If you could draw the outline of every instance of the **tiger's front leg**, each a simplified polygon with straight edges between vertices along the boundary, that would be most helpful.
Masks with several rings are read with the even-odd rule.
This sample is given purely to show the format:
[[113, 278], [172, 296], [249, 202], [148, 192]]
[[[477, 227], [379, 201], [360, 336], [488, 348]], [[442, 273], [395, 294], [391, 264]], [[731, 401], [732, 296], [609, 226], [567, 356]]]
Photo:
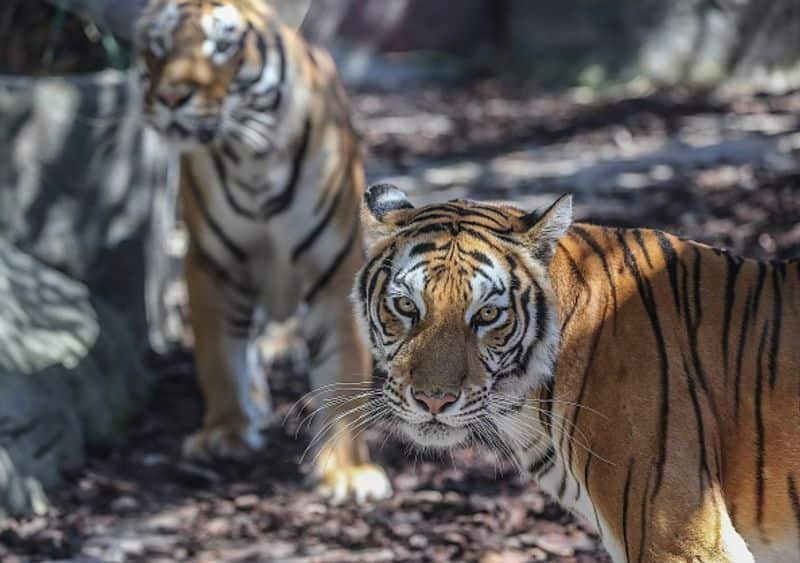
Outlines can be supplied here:
[[186, 257], [185, 268], [192, 327], [195, 339], [195, 355], [198, 380], [205, 403], [203, 427], [184, 441], [183, 450], [185, 456], [196, 459], [223, 458], [243, 458], [262, 446], [261, 429], [266, 425], [269, 408], [269, 399], [266, 380], [261, 372], [255, 347], [250, 337], [250, 327], [257, 302], [254, 294], [249, 294], [231, 285], [219, 276], [212, 262], [193, 244]]
[[317, 297], [304, 319], [303, 330], [310, 344], [311, 380], [312, 391], [319, 391], [323, 416], [318, 417], [311, 447], [315, 478], [319, 492], [337, 503], [353, 497], [358, 503], [391, 497], [392, 487], [383, 469], [371, 462], [363, 431], [375, 421], [378, 414], [368, 400], [372, 370], [372, 361], [358, 330], [347, 293], [350, 278], [341, 275], [343, 286], [334, 286]]

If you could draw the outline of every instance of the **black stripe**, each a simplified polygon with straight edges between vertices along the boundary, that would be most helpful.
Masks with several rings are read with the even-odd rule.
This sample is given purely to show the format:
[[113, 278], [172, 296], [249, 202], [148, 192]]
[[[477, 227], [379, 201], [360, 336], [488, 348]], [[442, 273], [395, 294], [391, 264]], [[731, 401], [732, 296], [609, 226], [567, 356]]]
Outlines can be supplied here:
[[464, 228], [460, 230], [460, 231], [479, 240], [500, 254], [505, 254], [508, 252], [507, 249], [499, 245], [494, 241], [490, 239], [477, 230], [470, 228]]
[[737, 351], [737, 363], [735, 380], [734, 384], [735, 404], [735, 416], [738, 421], [740, 398], [742, 368], [746, 337], [750, 327], [749, 321], [752, 307], [751, 306], [753, 299], [753, 290], [751, 289], [748, 293], [745, 301], [742, 321]]
[[680, 311], [680, 299], [678, 291], [678, 285], [677, 274], [678, 266], [680, 262], [675, 249], [664, 232], [657, 231], [656, 236], [667, 266], [668, 273], [676, 311]]
[[627, 474], [624, 486], [622, 513], [622, 526], [623, 540], [626, 557], [626, 561], [630, 561], [630, 552], [628, 534], [628, 517], [630, 497], [630, 491], [634, 461], [632, 458], [629, 463]]
[[755, 395], [756, 454], [756, 491], [757, 507], [756, 516], [759, 526], [763, 526], [764, 510], [764, 485], [765, 477], [764, 473], [765, 457], [765, 429], [764, 427], [762, 398], [763, 388], [763, 356], [769, 324], [765, 322], [758, 348]]
[[644, 558], [647, 526], [650, 522], [648, 518], [648, 491], [650, 484], [652, 473], [652, 465], [651, 465], [648, 472], [647, 480], [645, 483], [645, 489], [641, 496], [642, 499], [640, 517], [640, 533], [637, 562], [641, 563]]
[[285, 50], [280, 30], [274, 30], [275, 44], [277, 54], [279, 58], [279, 80], [276, 88], [275, 99], [269, 110], [274, 112], [277, 111], [280, 106], [282, 101], [283, 87], [286, 75], [286, 59]]
[[[471, 223], [477, 226], [483, 227], [491, 230], [503, 233], [509, 233], [512, 231], [504, 226], [502, 222], [496, 218], [479, 211], [480, 206], [475, 206], [463, 207], [449, 203], [447, 203], [438, 205], [437, 207], [453, 213], [461, 217], [466, 217], [468, 218], [472, 216], [486, 220], [497, 226], [493, 227], [479, 223]], [[467, 224], [469, 221], [465, 221]]]
[[359, 211], [356, 212], [353, 222], [350, 233], [346, 242], [342, 249], [335, 255], [333, 261], [307, 292], [304, 301], [310, 304], [321, 290], [328, 284], [335, 274], [342, 263], [350, 253], [360, 231]]
[[419, 243], [413, 246], [409, 252], [409, 258], [417, 256], [421, 254], [426, 254], [436, 250], [436, 244], [432, 242], [422, 242], [424, 243]]
[[642, 233], [640, 229], [637, 228], [632, 230], [636, 241], [641, 250], [645, 257], [647, 263], [650, 268], [654, 267], [653, 266], [649, 253], [645, 245]]
[[594, 238], [583, 228], [579, 226], [573, 225], [570, 232], [573, 232], [585, 242], [600, 259], [607, 280], [610, 287], [614, 306], [613, 325], [613, 332], [616, 333], [616, 325], [617, 307], [618, 309], [616, 287], [613, 280], [610, 267], [603, 250]]
[[342, 194], [344, 190], [340, 189], [335, 195], [330, 205], [322, 219], [314, 228], [294, 249], [292, 253], [292, 261], [295, 262], [310, 248], [333, 218], [336, 211], [342, 198]]
[[488, 266], [493, 266], [492, 260], [485, 254], [479, 251], [468, 251], [467, 254], [471, 257], [478, 262]]
[[299, 145], [293, 159], [291, 175], [283, 192], [269, 199], [262, 207], [261, 211], [264, 218], [269, 218], [287, 209], [293, 200], [303, 164], [309, 144], [312, 125], [310, 116], [305, 121], [303, 131]]
[[269, 189], [269, 185], [265, 183], [259, 186], [253, 186], [245, 182], [241, 178], [234, 177], [233, 182], [238, 188], [246, 192], [252, 196], [255, 196]]
[[248, 299], [254, 299], [255, 293], [253, 289], [246, 285], [234, 279], [230, 274], [227, 269], [217, 264], [208, 252], [203, 249], [197, 238], [192, 234], [190, 245], [190, 252], [194, 253], [200, 264], [213, 275], [222, 283], [233, 289], [243, 296]]
[[537, 292], [535, 298], [536, 322], [536, 337], [537, 341], [541, 341], [543, 338], [545, 333], [548, 316], [548, 311], [544, 291], [539, 287], [537, 287]]
[[[581, 413], [583, 403], [583, 399], [585, 395], [593, 361], [596, 353], [602, 331], [602, 326], [595, 330], [589, 351], [588, 360], [586, 363], [581, 380], [581, 385], [573, 410], [568, 446], [567, 465], [571, 466], [572, 463], [574, 434], [577, 428], [578, 420]], [[577, 502], [579, 495], [579, 491], [575, 498]], [[601, 318], [605, 317], [605, 309]], [[591, 452], [586, 453], [591, 457]]]
[[212, 232], [222, 244], [225, 249], [239, 262], [243, 262], [247, 260], [247, 253], [233, 242], [232, 238], [228, 235], [215, 219], [211, 213], [207, 206], [201, 190], [197, 184], [196, 178], [191, 163], [184, 159], [183, 164], [188, 176], [186, 181], [195, 200], [203, 218], [210, 228]]
[[599, 518], [595, 504], [592, 500], [592, 494], [590, 488], [590, 465], [594, 456], [588, 452], [594, 451], [593, 444], [589, 444], [584, 471], [584, 486], [586, 490], [587, 496], [592, 507], [596, 524], [596, 527], [601, 538], [602, 539], [603, 533]]
[[544, 454], [540, 456], [529, 466], [529, 470], [532, 476], [536, 477], [539, 473], [543, 472], [547, 469], [551, 468], [554, 463], [555, 452], [554, 447], [550, 444]]
[[704, 392], [708, 395], [708, 387], [698, 348], [698, 333], [702, 320], [702, 305], [700, 292], [701, 278], [701, 255], [699, 250], [695, 245], [692, 249], [695, 255], [692, 277], [692, 285], [694, 312], [689, 304], [690, 298], [687, 285], [687, 271], [686, 266], [682, 265], [683, 274], [682, 285], [684, 300], [684, 316], [694, 372], [697, 377]]
[[793, 476], [791, 473], [787, 475], [787, 487], [797, 526], [798, 532], [798, 540], [800, 543], [800, 496]]
[[[535, 344], [529, 347], [524, 348], [521, 346], [524, 336], [527, 332], [531, 322], [529, 309], [527, 305], [530, 301], [531, 287], [527, 287], [523, 293], [519, 297], [519, 301], [523, 315], [522, 316], [521, 324], [520, 335], [521, 333], [518, 352], [518, 361], [523, 367], [527, 371], [531, 355]], [[512, 284], [512, 293], [516, 293]], [[537, 324], [539, 321], [539, 316], [537, 311]], [[538, 338], [536, 344], [542, 339]], [[537, 332], [538, 335], [538, 327]]]
[[581, 303], [580, 297], [586, 295], [585, 304], [591, 300], [591, 288], [588, 284], [583, 273], [577, 263], [568, 250], [560, 241], [558, 244], [559, 248], [567, 258], [573, 275], [578, 281], [581, 287], [581, 292], [575, 294], [575, 299], [567, 314], [563, 316], [561, 327], [562, 333], [569, 324]]
[[224, 162], [216, 150], [209, 151], [217, 173], [219, 183], [222, 186], [226, 201], [233, 211], [238, 214], [249, 219], [256, 219], [257, 215], [243, 207], [236, 199], [228, 183], [227, 171]]
[[539, 410], [539, 418], [540, 422], [547, 432], [551, 439], [553, 438], [552, 429], [552, 415], [555, 381], [551, 380], [542, 385], [542, 391], [543, 395], [542, 406]]
[[669, 413], [669, 367], [665, 342], [660, 324], [656, 303], [650, 281], [642, 276], [635, 257], [628, 246], [621, 232], [617, 231], [617, 237], [623, 251], [624, 262], [634, 278], [653, 331], [656, 342], [659, 359], [660, 389], [659, 428], [658, 434], [659, 446], [656, 480], [652, 495], [654, 499], [658, 493], [662, 482], [664, 469], [666, 463]]
[[723, 370], [727, 382], [728, 377], [730, 328], [732, 313], [736, 298], [735, 288], [737, 279], [741, 268], [742, 261], [732, 256], [728, 253], [725, 253], [726, 269], [725, 290], [724, 313], [722, 340]]
[[754, 299], [752, 306], [753, 307], [752, 314], [752, 318], [754, 322], [757, 321], [760, 301], [763, 291], [767, 267], [765, 263], [758, 263], [758, 276], [756, 284], [755, 291], [753, 295]]
[[702, 496], [704, 482], [703, 475], [704, 473], [710, 482], [711, 476], [708, 464], [708, 457], [705, 436], [703, 416], [694, 381], [689, 373], [685, 358], [684, 356], [683, 361], [685, 374], [695, 417], [697, 424], [697, 429], [699, 441], [699, 454], [701, 465], [699, 476], [699, 488]]
[[[465, 227], [473, 227], [486, 230], [496, 236], [501, 237], [513, 234], [511, 229], [499, 227], [493, 227], [477, 221], [472, 221], [468, 219], [462, 219], [458, 221], [458, 226], [462, 228]], [[503, 238], [503, 240], [508, 240], [507, 238]], [[517, 241], [513, 241], [515, 242], [520, 243]]]
[[337, 172], [330, 177], [339, 178], [339, 181], [328, 182], [325, 186], [314, 205], [314, 214], [318, 213], [326, 204], [331, 192], [336, 188], [342, 189], [343, 185], [348, 185], [346, 181], [348, 178], [352, 179], [352, 171], [357, 162], [357, 155], [354, 147], [354, 143], [350, 142], [347, 148], [347, 157], [343, 159], [339, 158], [339, 166], [336, 171]]
[[[241, 93], [251, 88], [258, 83], [266, 69], [267, 59], [267, 46], [263, 34], [254, 28], [252, 24], [248, 24], [248, 28], [245, 35], [252, 32], [256, 38], [256, 46], [260, 59], [260, 66], [259, 71], [255, 73], [253, 78], [248, 81], [244, 81], [236, 85], [235, 93]], [[242, 58], [242, 65], [244, 62], [244, 58]], [[237, 77], [239, 74], [237, 71]]]
[[236, 165], [240, 164], [240, 157], [236, 151], [235, 151], [226, 138], [222, 143], [222, 151], [224, 156], [230, 160]]
[[778, 267], [773, 267], [773, 325], [771, 335], [771, 343], [768, 361], [769, 365], [770, 379], [769, 377], [770, 388], [774, 389], [777, 377], [777, 361], [780, 344], [782, 325], [782, 298], [780, 274]]
[[224, 316], [227, 325], [230, 330], [229, 333], [235, 336], [244, 337], [249, 337], [252, 326], [252, 316], [238, 316], [229, 314]]

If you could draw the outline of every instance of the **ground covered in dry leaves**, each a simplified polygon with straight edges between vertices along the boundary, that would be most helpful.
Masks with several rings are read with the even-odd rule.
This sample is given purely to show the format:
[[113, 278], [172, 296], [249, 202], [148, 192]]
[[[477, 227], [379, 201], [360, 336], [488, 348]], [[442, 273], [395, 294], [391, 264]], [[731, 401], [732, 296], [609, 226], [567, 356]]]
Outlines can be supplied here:
[[[298, 418], [270, 430], [268, 446], [252, 464], [199, 467], [178, 460], [179, 439], [198, 425], [202, 409], [187, 357], [153, 359], [161, 376], [149, 410], [134, 424], [127, 444], [92, 452], [87, 468], [66, 478], [67, 486], [52, 495], [55, 507], [50, 516], [13, 524], [0, 533], [0, 557], [10, 560], [151, 561], [479, 561], [486, 562], [547, 561], [607, 561], [595, 534], [505, 467], [498, 473], [491, 456], [469, 451], [441, 460], [408, 456], [403, 446], [373, 434], [370, 438], [379, 459], [388, 467], [397, 493], [393, 499], [364, 507], [331, 507], [302, 486], [304, 466], [296, 465], [309, 439], [307, 431], [294, 438]], [[420, 202], [463, 196], [516, 200], [529, 207], [543, 206], [564, 190], [575, 193], [577, 217], [615, 224], [659, 227], [759, 258], [791, 258], [800, 254], [800, 92], [781, 96], [628, 91], [598, 98], [585, 91], [540, 94], [485, 84], [456, 90], [427, 90], [398, 94], [365, 93], [354, 96], [358, 124], [368, 146], [370, 179], [390, 177]], [[306, 388], [300, 375], [285, 380], [276, 396], [279, 420]]]

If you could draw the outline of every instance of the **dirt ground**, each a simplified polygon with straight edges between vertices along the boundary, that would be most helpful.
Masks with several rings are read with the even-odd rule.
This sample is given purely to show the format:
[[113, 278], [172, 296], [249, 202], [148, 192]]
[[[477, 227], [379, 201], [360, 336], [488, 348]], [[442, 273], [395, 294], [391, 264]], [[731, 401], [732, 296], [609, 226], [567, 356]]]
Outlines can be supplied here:
[[[397, 494], [392, 499], [363, 507], [332, 507], [303, 487], [305, 465], [296, 465], [310, 437], [305, 431], [294, 437], [299, 418], [269, 430], [268, 445], [252, 464], [199, 467], [178, 460], [179, 439], [199, 424], [201, 405], [188, 356], [152, 359], [161, 377], [148, 410], [133, 424], [127, 443], [92, 452], [86, 468], [66, 478], [66, 486], [52, 494], [54, 508], [50, 516], [13, 524], [0, 533], [0, 560], [146, 561], [479, 561], [485, 563], [527, 561], [608, 561], [595, 534], [507, 467], [498, 472], [490, 455], [468, 450], [445, 460], [409, 456], [403, 446], [372, 433], [369, 437], [379, 460], [388, 467]], [[456, 90], [357, 94], [353, 101], [369, 155], [369, 178], [391, 178], [421, 202], [452, 197], [511, 198], [533, 208], [547, 203], [563, 191], [575, 193], [577, 217], [614, 224], [659, 227], [758, 258], [787, 258], [800, 256], [800, 92], [783, 95], [710, 95], [694, 92], [624, 92], [600, 100], [581, 90], [551, 94], [511, 90], [489, 83]], [[307, 388], [301, 374], [284, 378], [275, 397], [279, 421]]]

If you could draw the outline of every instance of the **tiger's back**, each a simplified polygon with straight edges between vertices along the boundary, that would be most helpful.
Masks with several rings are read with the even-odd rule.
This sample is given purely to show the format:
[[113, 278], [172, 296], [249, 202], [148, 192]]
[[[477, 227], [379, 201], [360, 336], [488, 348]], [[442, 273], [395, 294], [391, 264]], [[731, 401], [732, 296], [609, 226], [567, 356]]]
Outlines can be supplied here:
[[[608, 508], [596, 517], [615, 528], [627, 558], [645, 558], [655, 542], [682, 537], [676, 531], [683, 528], [703, 545], [736, 545], [730, 526], [741, 534], [758, 561], [785, 561], [800, 552], [800, 505], [797, 485], [800, 475], [800, 348], [796, 343], [800, 328], [800, 263], [764, 263], [744, 259], [657, 231], [575, 225], [562, 240], [550, 269], [562, 316], [562, 347], [553, 396], [595, 409], [607, 418], [594, 416], [578, 407], [558, 409], [573, 424], [563, 445], [564, 472], [553, 476], [555, 496], [567, 497], [565, 482], [589, 488], [597, 506]], [[597, 458], [577, 449], [571, 440], [579, 430]], [[647, 537], [646, 521], [664, 527], [661, 537]]]

